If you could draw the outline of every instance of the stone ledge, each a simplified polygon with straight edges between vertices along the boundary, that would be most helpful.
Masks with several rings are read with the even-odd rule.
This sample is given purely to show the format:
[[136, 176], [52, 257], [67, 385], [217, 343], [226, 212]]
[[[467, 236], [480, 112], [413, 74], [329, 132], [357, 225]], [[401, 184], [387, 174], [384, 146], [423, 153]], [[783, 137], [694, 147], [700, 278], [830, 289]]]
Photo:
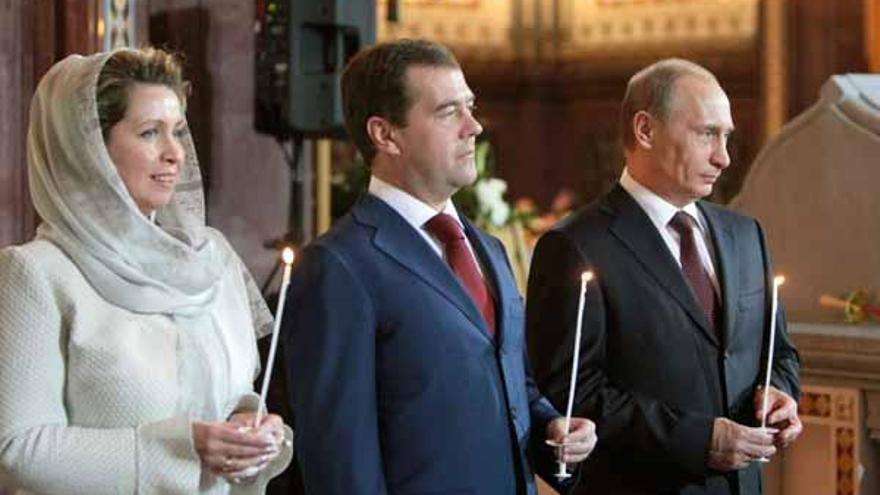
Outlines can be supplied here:
[[870, 437], [876, 441], [880, 441], [880, 326], [869, 325], [800, 323], [789, 323], [789, 331], [801, 356], [801, 374], [802, 382], [814, 385], [841, 386], [858, 388], [864, 393], [866, 409], [865, 422]]

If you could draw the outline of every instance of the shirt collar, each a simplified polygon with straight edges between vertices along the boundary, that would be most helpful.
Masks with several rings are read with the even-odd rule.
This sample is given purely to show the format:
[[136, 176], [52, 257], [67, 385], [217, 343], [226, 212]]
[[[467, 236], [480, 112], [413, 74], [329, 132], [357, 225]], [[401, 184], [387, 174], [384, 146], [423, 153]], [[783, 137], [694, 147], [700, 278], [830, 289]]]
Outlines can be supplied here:
[[620, 180], [620, 185], [632, 196], [645, 212], [658, 229], [666, 229], [673, 216], [679, 211], [683, 211], [692, 216], [696, 221], [701, 230], [705, 233], [705, 227], [704, 222], [696, 206], [696, 202], [692, 202], [680, 208], [670, 203], [634, 179], [625, 167]]
[[[424, 224], [438, 214], [437, 210], [405, 191], [380, 179], [372, 174], [367, 191], [387, 203], [411, 225], [418, 230], [424, 229]], [[441, 212], [448, 214], [453, 217], [462, 229], [465, 229], [452, 200], [448, 198]]]

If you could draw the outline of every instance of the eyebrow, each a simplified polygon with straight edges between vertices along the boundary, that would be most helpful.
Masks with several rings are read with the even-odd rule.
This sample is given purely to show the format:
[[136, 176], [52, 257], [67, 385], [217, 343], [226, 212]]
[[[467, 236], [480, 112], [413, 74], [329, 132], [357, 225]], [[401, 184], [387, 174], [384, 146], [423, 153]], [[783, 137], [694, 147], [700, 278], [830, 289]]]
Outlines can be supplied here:
[[728, 135], [733, 133], [737, 129], [733, 126], [727, 128], [721, 125], [710, 124], [702, 126], [702, 129], [711, 131], [716, 132], [722, 131], [727, 133]]
[[[153, 118], [149, 118], [141, 121], [137, 123], [138, 127], [149, 124], [156, 124], [165, 125], [165, 121], [163, 119]], [[182, 118], [180, 120], [173, 124], [173, 127], [180, 127], [186, 125], [186, 119]]]
[[475, 102], [475, 95], [472, 94], [462, 100], [450, 100], [442, 102], [435, 107], [434, 111], [439, 112], [449, 107], [454, 107], [462, 103], [467, 104], [471, 104]]

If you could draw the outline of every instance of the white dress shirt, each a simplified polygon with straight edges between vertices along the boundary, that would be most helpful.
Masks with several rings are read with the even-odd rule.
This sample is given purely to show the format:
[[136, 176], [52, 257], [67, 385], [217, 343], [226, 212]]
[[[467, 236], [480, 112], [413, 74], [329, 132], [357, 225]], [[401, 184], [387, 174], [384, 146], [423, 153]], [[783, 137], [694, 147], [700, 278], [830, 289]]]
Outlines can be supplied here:
[[[446, 260], [444, 245], [426, 229], [425, 224], [438, 213], [450, 214], [464, 232], [464, 226], [451, 199], [447, 200], [441, 212], [439, 212], [432, 207], [403, 190], [384, 181], [375, 176], [371, 176], [368, 188], [368, 192], [386, 203], [406, 220], [426, 241], [437, 255]], [[465, 241], [482, 275], [482, 268], [479, 258], [475, 254], [469, 240], [465, 234]]]
[[676, 262], [681, 266], [680, 255], [680, 239], [678, 233], [668, 225], [677, 212], [682, 211], [690, 215], [696, 222], [700, 235], [694, 235], [696, 246], [701, 263], [711, 279], [716, 295], [720, 295], [719, 285], [714, 264], [714, 252], [706, 220], [693, 202], [681, 208], [670, 203], [635, 180], [625, 168], [619, 182], [621, 186], [631, 195], [651, 220]]

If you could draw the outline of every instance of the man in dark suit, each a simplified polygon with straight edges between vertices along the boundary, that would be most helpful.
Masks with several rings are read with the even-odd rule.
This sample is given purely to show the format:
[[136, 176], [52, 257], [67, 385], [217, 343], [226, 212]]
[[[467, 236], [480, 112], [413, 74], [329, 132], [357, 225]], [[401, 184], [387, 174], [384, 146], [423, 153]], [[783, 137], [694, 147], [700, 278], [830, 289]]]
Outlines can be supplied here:
[[[562, 457], [573, 464], [584, 460], [596, 442], [591, 421], [575, 418], [567, 436], [558, 412], [536, 391], [526, 360], [523, 305], [501, 243], [459, 216], [449, 197], [476, 179], [474, 156], [475, 137], [483, 130], [473, 115], [474, 98], [454, 57], [444, 47], [427, 41], [404, 40], [374, 46], [352, 58], [341, 80], [347, 130], [372, 170], [369, 191], [330, 231], [306, 248], [292, 278], [283, 330], [290, 396], [296, 429], [295, 441], [307, 493], [324, 495], [404, 493], [493, 494], [536, 493], [532, 469], [549, 474], [556, 457], [544, 440], [567, 443]], [[535, 465], [526, 460], [530, 449]]]
[[685, 60], [669, 59], [648, 66], [630, 80], [622, 106], [621, 127], [627, 164], [619, 183], [604, 197], [567, 218], [540, 239], [535, 251], [528, 288], [527, 336], [537, 385], [555, 405], [565, 404], [579, 296], [579, 273], [593, 269], [597, 281], [587, 288], [575, 411], [596, 421], [599, 446], [583, 467], [575, 494], [759, 494], [761, 489], [760, 470], [754, 459], [772, 455], [795, 439], [802, 430], [795, 403], [799, 395], [798, 356], [786, 333], [783, 312], [779, 311], [767, 420], [772, 429], [760, 429], [762, 390], [769, 336], [772, 272], [764, 235], [757, 221], [699, 200], [709, 195], [717, 178], [731, 163], [725, 146], [733, 127], [728, 98], [712, 73]]

